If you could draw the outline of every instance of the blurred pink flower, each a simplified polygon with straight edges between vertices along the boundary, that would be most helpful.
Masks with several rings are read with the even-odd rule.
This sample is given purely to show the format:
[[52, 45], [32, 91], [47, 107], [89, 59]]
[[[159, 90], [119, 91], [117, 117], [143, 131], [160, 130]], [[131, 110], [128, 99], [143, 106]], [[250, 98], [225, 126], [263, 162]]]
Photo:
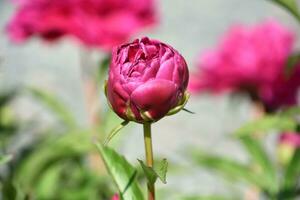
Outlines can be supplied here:
[[282, 134], [281, 134], [279, 138], [279, 144], [283, 144], [288, 145], [294, 148], [300, 148], [300, 135], [299, 133], [287, 132]]
[[78, 39], [85, 45], [89, 47], [100, 47], [105, 49], [109, 49], [113, 46], [126, 42], [131, 36], [141, 29], [150, 25], [154, 25], [157, 21], [157, 15], [155, 5], [155, 0], [70, 0], [13, 0], [17, 5], [17, 10], [15, 14], [12, 18], [7, 27], [8, 34], [13, 42], [22, 42], [33, 36], [38, 36], [48, 41], [52, 41], [67, 35], [72, 36]]
[[284, 72], [268, 87], [266, 87], [261, 90], [260, 98], [265, 105], [267, 109], [267, 110], [271, 111], [284, 106], [293, 106], [297, 104], [297, 98], [300, 85], [300, 64], [298, 64], [290, 75], [286, 75]]
[[289, 55], [291, 54], [294, 41], [294, 34], [275, 21], [268, 21], [252, 27], [246, 27], [242, 25], [233, 26], [225, 36], [217, 48], [207, 51], [201, 55], [198, 64], [198, 70], [191, 78], [189, 87], [190, 91], [195, 92], [208, 91], [217, 93], [226, 92], [247, 92], [251, 97], [261, 99], [271, 110], [283, 105], [288, 105], [296, 103], [296, 96], [298, 87], [300, 84], [300, 72], [297, 68], [290, 77], [285, 76], [284, 72], [286, 63]]
[[294, 153], [297, 148], [300, 148], [300, 135], [299, 133], [291, 132], [285, 132], [287, 133], [282, 133], [279, 137], [278, 143], [277, 154], [278, 160], [282, 165], [286, 165], [290, 162], [292, 157]]
[[115, 194], [112, 198], [111, 200], [120, 200], [119, 195], [117, 194]]

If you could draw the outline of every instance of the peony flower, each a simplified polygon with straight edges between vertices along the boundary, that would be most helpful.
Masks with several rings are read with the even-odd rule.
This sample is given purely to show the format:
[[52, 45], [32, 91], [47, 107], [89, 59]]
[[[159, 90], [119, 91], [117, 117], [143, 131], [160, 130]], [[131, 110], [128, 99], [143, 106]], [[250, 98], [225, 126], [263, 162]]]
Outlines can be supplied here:
[[115, 194], [112, 198], [111, 200], [120, 200], [119, 195], [117, 194]]
[[297, 104], [297, 98], [300, 85], [300, 65], [298, 64], [294, 69], [290, 75], [285, 74], [284, 72], [268, 87], [263, 88], [260, 95], [261, 100], [265, 105], [267, 111], [273, 111], [281, 107], [286, 106], [284, 107], [293, 106]]
[[278, 144], [278, 152], [277, 152], [279, 160], [281, 164], [285, 165], [290, 162], [291, 159], [294, 153], [297, 148], [300, 148], [300, 135], [299, 133], [287, 132], [286, 133], [282, 133], [279, 137]]
[[189, 78], [189, 74], [186, 62], [182, 56], [174, 49], [170, 46], [159, 41], [146, 38], [139, 40], [135, 40], [134, 42], [122, 45], [113, 50], [109, 73], [109, 77], [106, 88], [106, 94], [109, 102], [113, 110], [122, 118], [128, 121], [135, 121], [140, 123], [157, 121], [166, 115], [175, 113], [181, 109], [186, 102], [188, 98], [186, 91]]
[[198, 70], [191, 78], [189, 89], [193, 92], [207, 91], [216, 93], [229, 92], [246, 92], [253, 98], [263, 101], [269, 109], [275, 109], [281, 106], [294, 104], [296, 102], [297, 90], [300, 83], [299, 70], [295, 70], [293, 74], [289, 77], [284, 74], [286, 62], [292, 50], [294, 39], [294, 35], [289, 31], [278, 23], [274, 21], [269, 21], [253, 27], [247, 27], [240, 25], [232, 27], [223, 39], [217, 48], [205, 52], [200, 58], [198, 65]]
[[14, 0], [17, 5], [17, 10], [15, 14], [12, 18], [7, 27], [8, 34], [13, 42], [22, 42], [33, 36], [37, 36], [42, 38], [47, 41], [52, 41], [60, 38], [64, 36], [72, 36], [76, 38], [88, 47], [101, 47], [107, 49], [127, 41], [131, 36], [144, 27], [155, 24], [157, 20], [157, 15], [155, 7], [155, 0], [128, 0], [126, 1], [120, 0], [36, 0]]
[[284, 133], [280, 135], [279, 139], [279, 143], [282, 144], [288, 145], [294, 148], [300, 148], [300, 135], [299, 133], [295, 133], [287, 132], [288, 133]]

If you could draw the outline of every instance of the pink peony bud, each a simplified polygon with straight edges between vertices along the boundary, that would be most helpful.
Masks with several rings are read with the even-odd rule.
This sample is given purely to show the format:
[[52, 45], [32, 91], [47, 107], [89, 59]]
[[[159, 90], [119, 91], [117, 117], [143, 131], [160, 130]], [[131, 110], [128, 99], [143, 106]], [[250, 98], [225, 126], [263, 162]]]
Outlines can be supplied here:
[[120, 200], [119, 195], [117, 194], [115, 194], [112, 198], [111, 200]]
[[106, 94], [109, 102], [113, 110], [122, 118], [129, 121], [135, 121], [140, 123], [147, 122], [155, 122], [167, 115], [174, 114], [183, 108], [188, 98], [186, 91], [189, 78], [189, 74], [187, 65], [183, 57], [174, 49], [170, 46], [159, 41], [146, 38], [142, 38], [131, 43], [125, 44], [114, 49], [112, 54], [112, 58], [110, 66], [109, 77], [106, 88]]
[[294, 148], [299, 148], [300, 146], [300, 134], [298, 133], [293, 133], [287, 132], [289, 133], [284, 133], [280, 135], [279, 142], [281, 144], [285, 144], [293, 147]]
[[294, 152], [297, 148], [300, 148], [300, 134], [298, 133], [288, 132], [280, 135], [278, 143], [278, 151], [277, 151], [279, 162], [284, 165], [285, 165], [290, 162], [291, 159]]

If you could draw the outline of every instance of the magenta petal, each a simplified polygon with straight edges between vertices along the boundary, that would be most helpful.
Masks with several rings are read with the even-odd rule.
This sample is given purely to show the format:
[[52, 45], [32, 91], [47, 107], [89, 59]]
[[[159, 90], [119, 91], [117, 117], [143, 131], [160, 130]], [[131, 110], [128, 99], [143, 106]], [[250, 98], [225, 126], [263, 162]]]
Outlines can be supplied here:
[[122, 84], [123, 87], [128, 94], [130, 94], [138, 87], [143, 83], [136, 81], [132, 81], [134, 82], [130, 82]]
[[158, 71], [160, 66], [159, 61], [160, 60], [155, 59], [157, 60], [153, 60], [150, 65], [150, 67], [148, 67], [145, 71], [143, 75], [142, 80], [143, 81], [145, 82], [151, 78], [154, 78], [156, 75]]
[[126, 113], [127, 105], [127, 100], [129, 97], [129, 95], [124, 91], [122, 87], [119, 83], [111, 84], [111, 82], [108, 82], [107, 86], [108, 98], [110, 103], [114, 110], [120, 117], [125, 118], [126, 118], [125, 111]]
[[174, 67], [174, 62], [173, 58], [170, 59], [162, 63], [156, 76], [156, 78], [161, 79], [172, 80]]
[[175, 106], [177, 102], [176, 103], [177, 90], [175, 84], [167, 80], [158, 79], [150, 81], [149, 81], [139, 87], [132, 93], [131, 98], [131, 102], [137, 106], [141, 111], [146, 111], [150, 113], [151, 117], [155, 120], [157, 120], [161, 118], [166, 115], [169, 110]]
[[185, 61], [183, 60], [181, 56], [177, 55], [176, 57], [175, 55], [175, 69], [173, 73], [173, 80], [176, 84], [180, 86], [185, 90], [187, 88], [189, 77], [187, 65]]

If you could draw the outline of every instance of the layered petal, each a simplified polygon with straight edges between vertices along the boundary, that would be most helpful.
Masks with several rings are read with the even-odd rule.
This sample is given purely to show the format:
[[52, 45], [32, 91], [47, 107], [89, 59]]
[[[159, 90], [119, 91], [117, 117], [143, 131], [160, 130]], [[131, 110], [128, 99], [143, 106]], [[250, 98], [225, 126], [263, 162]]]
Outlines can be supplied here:
[[146, 122], [154, 122], [162, 118], [172, 109], [180, 104], [183, 100], [189, 77], [187, 65], [183, 57], [175, 50], [170, 46], [161, 42], [147, 38], [143, 38], [140, 40], [135, 40], [131, 43], [125, 44], [113, 49], [111, 65], [110, 64], [108, 87], [107, 86], [109, 100], [115, 112], [121, 117], [126, 120], [131, 120], [141, 123]]
[[157, 120], [161, 118], [166, 115], [168, 111], [176, 105], [177, 88], [173, 82], [166, 80], [160, 79], [156, 79], [147, 82], [136, 89], [131, 95], [131, 103], [136, 105], [139, 110], [143, 112], [147, 112], [150, 114], [151, 118]]

